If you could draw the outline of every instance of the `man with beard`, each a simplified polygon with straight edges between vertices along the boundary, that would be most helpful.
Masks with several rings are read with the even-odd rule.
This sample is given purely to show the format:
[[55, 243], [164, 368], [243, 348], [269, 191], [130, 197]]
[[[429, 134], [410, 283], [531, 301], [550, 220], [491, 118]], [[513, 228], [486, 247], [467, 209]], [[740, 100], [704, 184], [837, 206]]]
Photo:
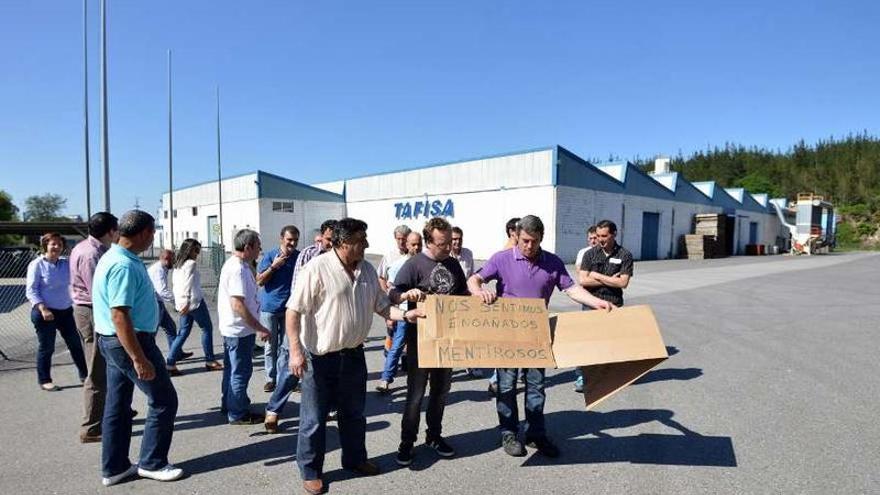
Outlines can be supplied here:
[[[430, 387], [426, 417], [427, 428], [426, 444], [443, 457], [453, 457], [456, 451], [441, 436], [443, 414], [451, 382], [452, 370], [441, 368], [420, 368], [418, 362], [417, 326], [411, 323], [406, 327], [406, 338], [409, 366], [408, 370], [406, 403], [401, 425], [401, 439], [396, 460], [399, 465], [409, 465], [413, 458], [413, 444], [417, 441], [422, 402], [428, 382]], [[435, 217], [427, 221], [422, 232], [426, 248], [404, 263], [394, 280], [394, 286], [389, 293], [392, 302], [400, 303], [404, 295], [415, 289], [425, 294], [468, 295], [465, 275], [458, 261], [450, 256], [452, 233], [452, 226], [443, 218]], [[415, 309], [415, 302], [410, 302], [410, 309]]]

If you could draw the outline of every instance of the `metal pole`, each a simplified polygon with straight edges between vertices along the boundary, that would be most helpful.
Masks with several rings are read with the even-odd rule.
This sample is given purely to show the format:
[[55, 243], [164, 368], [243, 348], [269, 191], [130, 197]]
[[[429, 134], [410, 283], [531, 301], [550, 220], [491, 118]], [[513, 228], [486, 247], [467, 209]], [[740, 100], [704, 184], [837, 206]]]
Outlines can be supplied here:
[[219, 219], [220, 228], [219, 237], [219, 244], [223, 246], [223, 230], [225, 226], [223, 222], [222, 182], [221, 169], [221, 148], [220, 115], [220, 90], [218, 85], [216, 88], [216, 117], [217, 151], [217, 181], [218, 189]]
[[83, 96], [84, 150], [85, 170], [85, 180], [86, 204], [87, 218], [91, 218], [90, 167], [89, 132], [89, 124], [88, 81], [88, 56], [87, 33], [87, 4], [88, 0], [83, 0], [83, 79], [84, 83], [83, 88], [84, 91]]
[[109, 160], [108, 129], [107, 102], [108, 98], [107, 91], [107, 47], [106, 24], [106, 0], [101, 0], [101, 106], [101, 151], [103, 167], [103, 181], [104, 211], [111, 212], [110, 201]]
[[172, 67], [172, 53], [170, 49], [168, 51], [168, 143], [168, 186], [169, 202], [167, 210], [170, 224], [170, 245], [172, 250], [175, 250], [174, 237], [174, 214], [173, 191], [173, 170], [172, 147], [172, 79], [171, 75]]

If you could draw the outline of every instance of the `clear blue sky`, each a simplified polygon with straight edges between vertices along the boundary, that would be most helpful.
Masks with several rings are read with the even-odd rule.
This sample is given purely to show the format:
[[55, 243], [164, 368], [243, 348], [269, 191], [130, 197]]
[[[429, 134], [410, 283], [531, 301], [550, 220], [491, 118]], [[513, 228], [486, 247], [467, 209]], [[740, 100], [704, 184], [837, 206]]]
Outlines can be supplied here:
[[[166, 183], [166, 49], [174, 50], [176, 187], [211, 179], [215, 173], [214, 86], [221, 85], [224, 176], [262, 169], [308, 183], [560, 143], [586, 158], [631, 157], [691, 152], [727, 142], [783, 148], [802, 138], [808, 141], [862, 131], [880, 135], [880, 28], [880, 2], [874, 1], [518, 1], [209, 1], [109, 0], [110, 156], [113, 212], [131, 208], [137, 195], [143, 208], [154, 212]], [[82, 135], [82, 18], [80, 0], [0, 0], [0, 185], [21, 207], [26, 196], [54, 191], [68, 197], [68, 214], [85, 213]], [[98, 0], [89, 0], [90, 88], [93, 212], [102, 208], [98, 129]]]

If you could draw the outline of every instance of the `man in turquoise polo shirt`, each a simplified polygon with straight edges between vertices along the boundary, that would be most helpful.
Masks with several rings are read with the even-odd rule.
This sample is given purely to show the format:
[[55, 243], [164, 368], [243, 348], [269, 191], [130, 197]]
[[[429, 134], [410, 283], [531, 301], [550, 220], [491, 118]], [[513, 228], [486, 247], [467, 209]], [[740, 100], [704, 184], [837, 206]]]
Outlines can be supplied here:
[[[92, 289], [95, 330], [98, 335], [98, 346], [106, 362], [106, 399], [102, 424], [102, 484], [109, 486], [135, 475], [162, 481], [172, 481], [180, 478], [184, 472], [169, 463], [167, 457], [171, 442], [178, 405], [177, 394], [164, 365], [165, 361], [155, 342], [159, 314], [153, 287], [144, 263], [137, 255], [152, 245], [155, 229], [154, 218], [146, 212], [134, 210], [124, 214], [119, 222], [119, 240], [101, 258], [95, 270]], [[148, 397], [149, 410], [144, 425], [139, 463], [131, 464], [129, 457], [132, 428], [131, 404], [135, 385]]]

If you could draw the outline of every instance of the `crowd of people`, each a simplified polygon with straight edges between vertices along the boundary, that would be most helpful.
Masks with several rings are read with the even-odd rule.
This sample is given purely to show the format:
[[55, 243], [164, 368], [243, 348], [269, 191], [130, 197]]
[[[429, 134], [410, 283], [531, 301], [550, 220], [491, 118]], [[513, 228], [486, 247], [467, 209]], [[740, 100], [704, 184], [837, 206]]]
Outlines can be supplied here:
[[[135, 209], [118, 219], [105, 211], [90, 217], [88, 238], [75, 245], [69, 258], [61, 257], [65, 240], [55, 232], [41, 237], [42, 255], [28, 266], [27, 291], [38, 340], [37, 371], [39, 387], [50, 392], [58, 389], [50, 375], [56, 330], [65, 341], [84, 385], [84, 412], [79, 441], [102, 443], [102, 484], [109, 486], [136, 475], [161, 481], [174, 481], [185, 474], [167, 460], [179, 401], [171, 377], [181, 375], [176, 363], [193, 355], [183, 349], [194, 323], [199, 324], [206, 370], [221, 371], [220, 410], [230, 425], [263, 425], [270, 434], [278, 431], [278, 421], [293, 391], [301, 390], [296, 458], [306, 493], [322, 493], [327, 421], [337, 420], [344, 468], [366, 476], [381, 471], [367, 456], [365, 407], [368, 379], [364, 345], [376, 313], [387, 322], [386, 353], [377, 392], [387, 394], [399, 372], [406, 371], [406, 397], [396, 463], [410, 465], [419, 433], [422, 405], [427, 393], [425, 444], [442, 457], [454, 457], [457, 451], [443, 437], [444, 412], [453, 377], [451, 368], [419, 368], [416, 321], [425, 315], [417, 304], [430, 294], [477, 296], [490, 305], [499, 297], [543, 298], [546, 304], [556, 289], [587, 308], [609, 311], [623, 304], [623, 293], [633, 273], [633, 256], [616, 242], [617, 227], [607, 220], [587, 229], [587, 246], [578, 253], [574, 279], [558, 256], [543, 249], [544, 223], [533, 214], [506, 223], [507, 244], [477, 269], [471, 251], [463, 246], [463, 231], [441, 216], [429, 219], [420, 233], [402, 225], [394, 230], [395, 249], [382, 258], [377, 270], [363, 258], [368, 245], [366, 222], [351, 218], [324, 221], [310, 246], [299, 252], [300, 229], [290, 224], [281, 230], [278, 245], [264, 251], [259, 233], [245, 228], [234, 235], [232, 255], [221, 268], [217, 290], [217, 327], [223, 342], [222, 365], [214, 355], [212, 316], [203, 292], [197, 262], [202, 247], [196, 239], [184, 240], [176, 253], [165, 250], [148, 269], [138, 254], [152, 246], [155, 229], [153, 216]], [[560, 455], [543, 422], [545, 369], [467, 370], [475, 377], [491, 371], [489, 393], [495, 396], [501, 447], [510, 456], [524, 456], [528, 446], [551, 458]], [[257, 338], [264, 343], [264, 391], [272, 394], [264, 411], [253, 411], [248, 393]], [[149, 403], [137, 464], [130, 461], [131, 420], [138, 414], [131, 407], [135, 387], [145, 394]], [[524, 425], [520, 431], [516, 381], [524, 381]], [[168, 350], [165, 356], [155, 342], [159, 327], [165, 332]], [[585, 377], [578, 375], [574, 390], [583, 391]]]

